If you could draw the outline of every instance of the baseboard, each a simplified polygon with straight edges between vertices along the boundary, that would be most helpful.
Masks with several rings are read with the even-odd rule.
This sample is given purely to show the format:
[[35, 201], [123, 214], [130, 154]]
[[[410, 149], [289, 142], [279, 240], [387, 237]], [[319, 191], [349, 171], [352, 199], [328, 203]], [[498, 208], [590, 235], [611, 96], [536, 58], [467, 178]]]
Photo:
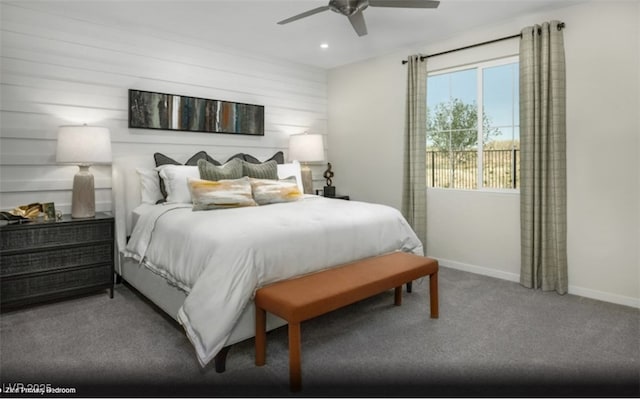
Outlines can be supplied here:
[[454, 269], [473, 273], [497, 278], [514, 282], [519, 282], [519, 274], [511, 273], [489, 268], [475, 265], [468, 264], [440, 258], [436, 258], [441, 266], [448, 267]]
[[570, 285], [569, 288], [569, 293], [575, 295], [584, 297], [627, 306], [636, 308], [640, 308], [640, 299], [624, 296], [609, 293]]
[[[436, 258], [441, 266], [496, 278], [519, 283], [519, 274], [511, 273], [485, 267], [440, 258]], [[598, 300], [636, 308], [640, 308], [640, 299], [631, 297], [624, 296], [570, 285], [568, 288], [569, 294], [575, 295]]]

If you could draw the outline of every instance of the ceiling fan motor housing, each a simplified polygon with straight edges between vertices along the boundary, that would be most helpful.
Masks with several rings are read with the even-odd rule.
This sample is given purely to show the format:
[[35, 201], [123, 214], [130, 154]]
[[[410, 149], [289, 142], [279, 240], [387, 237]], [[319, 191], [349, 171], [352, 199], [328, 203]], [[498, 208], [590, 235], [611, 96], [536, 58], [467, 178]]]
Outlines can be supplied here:
[[329, 5], [330, 9], [335, 12], [346, 16], [350, 16], [354, 14], [367, 8], [368, 6], [368, 0], [330, 0]]

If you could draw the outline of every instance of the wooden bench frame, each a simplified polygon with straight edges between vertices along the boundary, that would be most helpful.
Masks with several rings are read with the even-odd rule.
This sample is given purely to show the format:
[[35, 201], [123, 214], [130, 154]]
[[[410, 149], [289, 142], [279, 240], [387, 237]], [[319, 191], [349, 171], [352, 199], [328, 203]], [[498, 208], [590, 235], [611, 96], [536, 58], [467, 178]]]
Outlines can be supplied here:
[[300, 328], [301, 322], [327, 313], [391, 289], [395, 289], [394, 302], [396, 306], [400, 306], [402, 301], [402, 285], [428, 275], [430, 283], [430, 318], [438, 318], [438, 261], [433, 259], [402, 252], [396, 252], [366, 259], [301, 277], [275, 283], [257, 290], [255, 298], [256, 313], [255, 362], [258, 367], [266, 364], [266, 311], [275, 314], [288, 322], [290, 388], [293, 392], [301, 390], [301, 333]]

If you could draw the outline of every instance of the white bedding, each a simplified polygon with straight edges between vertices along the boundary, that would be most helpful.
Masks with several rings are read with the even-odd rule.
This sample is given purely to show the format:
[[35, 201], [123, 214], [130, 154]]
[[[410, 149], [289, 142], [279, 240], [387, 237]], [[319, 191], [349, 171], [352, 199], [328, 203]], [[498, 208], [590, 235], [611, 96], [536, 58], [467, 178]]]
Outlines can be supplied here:
[[190, 204], [173, 204], [157, 205], [140, 215], [127, 246], [126, 256], [135, 258], [182, 289], [188, 294], [178, 316], [196, 350], [201, 365], [206, 365], [225, 344], [235, 323], [257, 288], [272, 282], [316, 271], [360, 259], [398, 250], [423, 255], [422, 245], [402, 215], [395, 209], [381, 205], [309, 196], [300, 201], [255, 207], [193, 212]]
[[152, 205], [148, 203], [141, 203], [141, 204], [132, 210], [132, 226], [135, 226], [140, 218], [143, 214], [148, 212], [155, 208], [155, 205]]

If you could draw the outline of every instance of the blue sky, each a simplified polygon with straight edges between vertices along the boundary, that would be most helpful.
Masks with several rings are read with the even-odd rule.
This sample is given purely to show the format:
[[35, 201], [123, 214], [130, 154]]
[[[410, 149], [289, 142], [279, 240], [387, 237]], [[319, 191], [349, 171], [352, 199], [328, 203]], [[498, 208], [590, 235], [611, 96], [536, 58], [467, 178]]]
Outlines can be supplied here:
[[[518, 63], [487, 67], [482, 70], [484, 112], [489, 117], [492, 127], [498, 128], [502, 134], [495, 140], [509, 140], [513, 138], [517, 140], [519, 136], [518, 128], [519, 120], [518, 93]], [[449, 73], [432, 76], [428, 78], [427, 95], [427, 104], [431, 110], [439, 102], [447, 102], [456, 97], [466, 103], [472, 103], [477, 102], [477, 69], [473, 68]]]

